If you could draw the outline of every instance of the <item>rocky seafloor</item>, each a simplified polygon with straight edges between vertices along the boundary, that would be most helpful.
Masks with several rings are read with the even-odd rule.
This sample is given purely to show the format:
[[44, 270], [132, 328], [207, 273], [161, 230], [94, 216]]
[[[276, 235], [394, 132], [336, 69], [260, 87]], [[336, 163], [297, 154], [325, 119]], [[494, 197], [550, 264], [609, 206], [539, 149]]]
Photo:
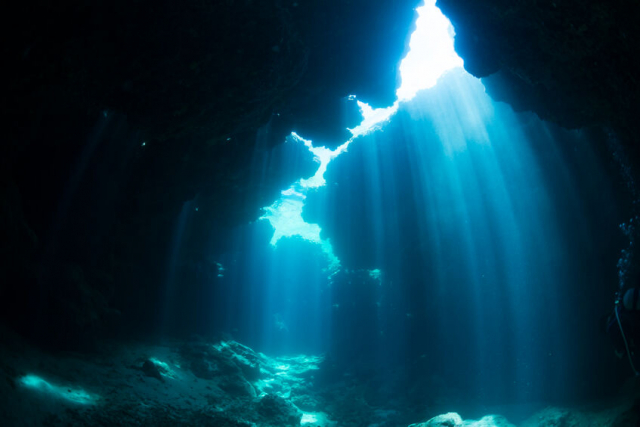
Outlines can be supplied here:
[[628, 390], [616, 400], [594, 404], [580, 408], [545, 407], [517, 425], [500, 415], [490, 414], [476, 420], [464, 419], [459, 413], [452, 412], [410, 420], [435, 409], [421, 408], [403, 398], [392, 399], [383, 403], [367, 401], [367, 394], [348, 373], [331, 382], [318, 380], [328, 363], [322, 355], [300, 355], [288, 357], [269, 357], [231, 339], [210, 341], [198, 338], [187, 341], [167, 341], [160, 343], [104, 343], [98, 353], [62, 353], [42, 352], [8, 331], [3, 331], [3, 344], [0, 351], [0, 417], [3, 426], [155, 426], [282, 427], [298, 426], [319, 427], [389, 427], [393, 426], [430, 427], [516, 427], [638, 426], [640, 418], [640, 401], [637, 393]]

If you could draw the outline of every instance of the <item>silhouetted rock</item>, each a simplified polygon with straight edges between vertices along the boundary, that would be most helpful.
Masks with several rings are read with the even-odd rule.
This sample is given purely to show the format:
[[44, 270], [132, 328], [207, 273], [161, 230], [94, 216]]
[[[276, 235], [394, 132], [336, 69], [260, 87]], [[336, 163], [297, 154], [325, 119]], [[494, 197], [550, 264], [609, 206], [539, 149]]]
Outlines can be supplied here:
[[302, 413], [289, 402], [277, 395], [268, 394], [260, 398], [259, 402], [256, 405], [257, 411], [263, 418], [261, 425], [270, 426], [274, 426], [291, 427], [300, 425], [300, 421], [302, 417]]
[[144, 374], [150, 377], [155, 378], [162, 382], [164, 382], [164, 380], [156, 364], [149, 360], [145, 360], [143, 364], [141, 369]]
[[[637, 115], [639, 111], [636, 100], [640, 95], [640, 86], [637, 77], [640, 67], [640, 46], [634, 42], [640, 35], [635, 19], [640, 13], [640, 6], [636, 3], [592, 0], [584, 1], [541, 2], [533, 0], [514, 2], [495, 0], [478, 2], [471, 0], [438, 0], [437, 4], [451, 21], [456, 31], [455, 48], [464, 60], [465, 68], [473, 75], [481, 77], [490, 94], [498, 100], [508, 102], [517, 111], [527, 110], [534, 111], [542, 118], [569, 128], [587, 127], [597, 125], [613, 127], [627, 137], [638, 129]], [[638, 153], [637, 143], [627, 139], [628, 148]]]

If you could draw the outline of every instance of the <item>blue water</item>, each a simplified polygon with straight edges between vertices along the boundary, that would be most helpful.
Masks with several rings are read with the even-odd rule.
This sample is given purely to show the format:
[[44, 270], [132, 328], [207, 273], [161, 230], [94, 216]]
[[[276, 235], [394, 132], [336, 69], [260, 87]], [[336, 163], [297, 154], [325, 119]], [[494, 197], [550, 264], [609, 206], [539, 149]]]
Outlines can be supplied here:
[[268, 222], [261, 220], [236, 232], [236, 249], [220, 259], [226, 270], [214, 296], [223, 328], [244, 343], [271, 354], [326, 353], [346, 372], [363, 367], [379, 371], [395, 366], [406, 374], [406, 386], [446, 384], [440, 391], [442, 399], [484, 405], [575, 400], [602, 394], [612, 378], [592, 375], [611, 365], [609, 344], [598, 329], [598, 317], [608, 311], [617, 282], [616, 261], [622, 241], [616, 183], [611, 179], [611, 166], [602, 155], [602, 136], [583, 131], [568, 131], [543, 122], [530, 113], [515, 114], [508, 105], [491, 101], [480, 81], [458, 69], [444, 75], [436, 87], [422, 92], [401, 108], [381, 130], [355, 140], [348, 151], [331, 162], [325, 175], [327, 185], [308, 192], [303, 219], [320, 227], [322, 239], [329, 239], [341, 265], [335, 273], [321, 245], [296, 237], [282, 237], [275, 247], [270, 244], [274, 231]]

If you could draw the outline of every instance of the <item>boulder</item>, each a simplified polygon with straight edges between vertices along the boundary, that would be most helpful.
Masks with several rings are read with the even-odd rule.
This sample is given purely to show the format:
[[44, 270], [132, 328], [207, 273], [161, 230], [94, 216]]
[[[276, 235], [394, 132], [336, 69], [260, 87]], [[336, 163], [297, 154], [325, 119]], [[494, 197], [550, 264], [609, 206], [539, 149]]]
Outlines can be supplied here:
[[158, 379], [159, 381], [164, 382], [164, 380], [157, 365], [150, 360], [145, 360], [141, 368], [141, 370], [146, 376]]
[[463, 424], [464, 427], [516, 427], [510, 423], [507, 419], [502, 416], [496, 415], [488, 415], [476, 421], [474, 420], [465, 420]]
[[245, 398], [247, 397], [252, 398], [256, 397], [256, 393], [254, 387], [240, 375], [234, 376], [226, 376], [218, 383], [218, 387], [233, 397]]
[[260, 399], [256, 405], [256, 411], [262, 417], [258, 425], [265, 426], [289, 427], [299, 426], [302, 418], [302, 413], [292, 404], [279, 396], [271, 394], [267, 394]]
[[450, 413], [444, 414], [439, 415], [425, 422], [417, 424], [413, 424], [408, 427], [462, 427], [465, 425], [460, 415], [451, 411]]

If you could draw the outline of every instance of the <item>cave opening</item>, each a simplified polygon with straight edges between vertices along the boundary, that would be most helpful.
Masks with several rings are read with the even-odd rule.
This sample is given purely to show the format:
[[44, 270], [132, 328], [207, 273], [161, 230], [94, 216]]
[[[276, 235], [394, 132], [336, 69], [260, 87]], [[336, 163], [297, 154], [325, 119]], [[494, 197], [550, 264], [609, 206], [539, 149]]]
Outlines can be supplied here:
[[350, 138], [332, 150], [323, 146], [314, 146], [312, 141], [302, 138], [293, 131], [287, 141], [294, 143], [302, 143], [313, 155], [318, 167], [316, 173], [308, 178], [302, 178], [281, 193], [281, 198], [272, 205], [264, 208], [265, 214], [261, 219], [268, 220], [275, 232], [270, 244], [275, 246], [282, 237], [298, 237], [321, 246], [330, 264], [328, 270], [332, 273], [339, 271], [340, 261], [335, 256], [329, 239], [322, 239], [320, 235], [322, 230], [319, 225], [306, 223], [303, 218], [304, 201], [310, 189], [316, 191], [327, 184], [324, 175], [331, 161], [348, 150], [349, 146], [359, 138], [380, 129], [397, 111], [401, 102], [409, 102], [419, 91], [434, 87], [441, 76], [448, 71], [462, 66], [463, 61], [456, 53], [453, 46], [454, 31], [451, 24], [436, 6], [435, 1], [428, 1], [416, 10], [418, 15], [415, 32], [410, 36], [409, 51], [399, 67], [401, 84], [396, 92], [397, 98], [393, 105], [379, 108], [373, 108], [365, 102], [358, 100], [356, 95], [350, 95], [347, 100], [357, 102], [361, 117], [360, 122], [353, 128], [348, 129], [351, 134]]

